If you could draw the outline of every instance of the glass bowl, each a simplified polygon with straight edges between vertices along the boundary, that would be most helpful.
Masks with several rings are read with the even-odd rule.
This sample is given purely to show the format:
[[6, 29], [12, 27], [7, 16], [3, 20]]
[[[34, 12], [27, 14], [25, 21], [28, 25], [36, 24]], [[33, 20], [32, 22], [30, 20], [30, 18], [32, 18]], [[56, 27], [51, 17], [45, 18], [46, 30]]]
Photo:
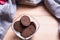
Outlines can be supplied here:
[[38, 30], [40, 26], [36, 19], [32, 16], [30, 15], [26, 15], [25, 13], [25, 16], [28, 16], [30, 18], [31, 22], [34, 22], [36, 26], [36, 31], [30, 36], [26, 38], [25, 39], [22, 35], [21, 37], [21, 33], [16, 31], [13, 26], [15, 22], [20, 20], [22, 16], [24, 16], [24, 13], [23, 15], [22, 15], [21, 15], [14, 20], [12, 24], [12, 27], [11, 28], [14, 33], [20, 38], [24, 40], [27, 40], [31, 38]]

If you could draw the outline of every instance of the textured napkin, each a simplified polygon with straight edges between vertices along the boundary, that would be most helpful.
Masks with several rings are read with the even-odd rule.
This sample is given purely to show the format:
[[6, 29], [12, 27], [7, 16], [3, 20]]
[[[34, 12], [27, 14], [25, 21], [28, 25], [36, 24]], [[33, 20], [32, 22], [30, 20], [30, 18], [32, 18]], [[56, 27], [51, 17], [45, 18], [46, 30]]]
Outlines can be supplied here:
[[5, 4], [1, 5], [0, 3], [0, 40], [3, 40], [5, 34], [12, 22], [15, 14], [16, 12], [16, 6], [14, 1], [12, 4], [12, 0], [8, 0]]
[[59, 5], [60, 1], [60, 0], [44, 0], [44, 2], [49, 11], [55, 16], [57, 17], [55, 18], [60, 18], [60, 3]]

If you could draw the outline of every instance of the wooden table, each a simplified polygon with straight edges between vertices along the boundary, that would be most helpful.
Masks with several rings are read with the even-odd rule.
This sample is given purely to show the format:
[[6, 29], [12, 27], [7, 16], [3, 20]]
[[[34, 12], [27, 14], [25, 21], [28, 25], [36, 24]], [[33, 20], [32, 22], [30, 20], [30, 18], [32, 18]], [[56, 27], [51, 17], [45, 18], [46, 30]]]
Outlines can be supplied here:
[[[17, 10], [15, 18], [16, 19], [19, 15], [24, 14], [28, 14], [36, 18], [37, 21], [39, 22], [40, 26], [39, 30], [36, 32], [31, 40], [58, 40], [58, 23], [57, 22], [50, 14], [45, 8], [43, 5], [39, 5], [41, 6], [38, 6], [34, 8], [32, 8], [24, 6], [20, 6]], [[4, 40], [21, 40], [15, 35], [14, 31], [13, 33], [10, 27], [6, 34], [4, 38]]]

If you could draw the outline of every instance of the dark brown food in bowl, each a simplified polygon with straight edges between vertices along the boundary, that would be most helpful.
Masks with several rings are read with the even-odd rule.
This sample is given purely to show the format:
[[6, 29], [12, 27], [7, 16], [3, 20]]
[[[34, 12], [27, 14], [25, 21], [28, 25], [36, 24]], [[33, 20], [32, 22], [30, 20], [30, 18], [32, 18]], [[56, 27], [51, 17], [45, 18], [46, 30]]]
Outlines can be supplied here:
[[27, 16], [22, 16], [20, 20], [14, 23], [14, 29], [22, 34], [20, 35], [26, 38], [32, 35], [32, 33], [33, 35], [36, 30], [36, 24], [33, 22], [31, 22], [29, 17]]
[[19, 32], [22, 32], [23, 30], [22, 26], [20, 25], [20, 21], [16, 21], [14, 24], [14, 29]]
[[20, 21], [22, 22], [20, 23], [26, 27], [30, 25], [30, 18], [27, 16], [22, 16], [24, 17], [21, 17]]
[[35, 32], [36, 28], [35, 26], [31, 24], [30, 26], [29, 26], [25, 29], [23, 31], [21, 34], [22, 34], [22, 36], [26, 38], [30, 36]]
[[30, 25], [34, 25], [35, 29], [36, 28], [36, 24], [33, 22], [31, 22]]

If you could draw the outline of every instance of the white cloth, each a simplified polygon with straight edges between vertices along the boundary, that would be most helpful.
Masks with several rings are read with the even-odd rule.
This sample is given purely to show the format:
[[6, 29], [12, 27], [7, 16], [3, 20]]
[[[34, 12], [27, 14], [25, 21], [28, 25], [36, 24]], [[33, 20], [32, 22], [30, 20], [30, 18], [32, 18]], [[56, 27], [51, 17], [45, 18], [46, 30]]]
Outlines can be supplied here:
[[55, 18], [60, 18], [60, 3], [59, 5], [60, 1], [60, 0], [44, 0], [44, 2], [46, 6], [49, 10], [51, 12], [53, 12], [51, 13], [57, 17]]
[[7, 30], [11, 24], [13, 20], [14, 16], [16, 12], [16, 7], [15, 3], [12, 3], [12, 0], [8, 0], [8, 2], [7, 2], [3, 5], [0, 4], [0, 40], [3, 40], [3, 38]]

